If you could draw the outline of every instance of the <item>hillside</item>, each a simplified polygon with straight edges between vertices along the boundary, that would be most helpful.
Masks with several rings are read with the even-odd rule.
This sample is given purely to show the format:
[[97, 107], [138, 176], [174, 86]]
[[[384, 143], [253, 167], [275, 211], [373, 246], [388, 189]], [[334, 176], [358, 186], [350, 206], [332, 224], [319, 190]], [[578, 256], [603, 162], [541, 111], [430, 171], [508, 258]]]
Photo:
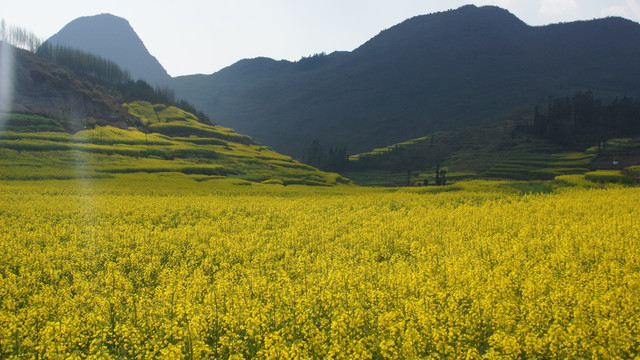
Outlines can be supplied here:
[[142, 79], [153, 84], [168, 80], [169, 75], [156, 58], [150, 54], [142, 41], [135, 32], [127, 20], [110, 14], [101, 14], [93, 16], [82, 17], [74, 20], [68, 24], [57, 33], [49, 38], [46, 42], [52, 45], [56, 44], [73, 47], [105, 58], [114, 61], [123, 68], [129, 71], [134, 79]]
[[342, 52], [303, 58], [299, 62], [277, 61], [265, 58], [243, 60], [214, 74], [186, 76], [172, 79], [171, 84], [178, 95], [193, 103], [217, 122], [247, 134], [279, 151], [298, 157], [315, 137], [328, 147], [345, 147], [352, 154], [437, 131], [475, 125], [490, 120], [515, 107], [536, 105], [552, 95], [566, 94], [577, 89], [589, 89], [601, 96], [640, 95], [640, 66], [640, 25], [620, 17], [536, 27], [530, 27], [505, 10], [490, 6], [482, 7], [466, 6], [456, 10], [415, 17], [384, 31], [352, 52]]
[[0, 114], [0, 180], [64, 179], [113, 177], [126, 173], [177, 174], [198, 181], [229, 179], [235, 184], [250, 185], [254, 183], [329, 185], [350, 182], [338, 175], [324, 172], [298, 162], [228, 128], [201, 122], [195, 115], [176, 107], [142, 101], [132, 101], [124, 104], [118, 89], [90, 78], [82, 77], [26, 51], [2, 46], [1, 65], [14, 64], [13, 81], [9, 91], [13, 96], [10, 113]]
[[436, 185], [435, 173], [438, 168], [445, 169], [449, 184], [471, 179], [507, 179], [531, 181], [547, 180], [563, 181], [564, 176], [575, 177], [598, 175], [600, 171], [614, 171], [617, 175], [613, 181], [637, 183], [636, 175], [624, 173], [640, 165], [640, 137], [606, 140], [598, 146], [570, 149], [539, 138], [526, 129], [527, 119], [512, 113], [507, 119], [482, 125], [435, 132], [424, 136], [351, 156], [349, 160], [339, 172], [359, 185], [392, 186], [420, 185]]
[[283, 184], [328, 185], [350, 182], [336, 174], [329, 174], [295, 161], [227, 128], [203, 124], [197, 121], [194, 116], [177, 108], [140, 102], [124, 104], [133, 117], [148, 127], [150, 133], [142, 132], [134, 128], [122, 129], [107, 125], [80, 131], [73, 134], [65, 132], [57, 121], [39, 116], [14, 114], [7, 116], [6, 126], [0, 130], [0, 180], [83, 179], [112, 177], [121, 174], [137, 173], [160, 174], [180, 174], [199, 181], [230, 179], [237, 185], [250, 185], [254, 183]]
[[41, 115], [59, 122], [64, 131], [74, 132], [98, 125], [110, 125], [125, 128], [136, 125], [133, 120], [122, 106], [122, 102], [114, 91], [91, 79], [80, 77], [67, 69], [56, 65], [26, 51], [7, 46], [3, 46], [0, 51], [3, 52], [1, 59], [14, 65], [13, 77], [10, 89], [12, 96], [11, 111], [16, 113]]

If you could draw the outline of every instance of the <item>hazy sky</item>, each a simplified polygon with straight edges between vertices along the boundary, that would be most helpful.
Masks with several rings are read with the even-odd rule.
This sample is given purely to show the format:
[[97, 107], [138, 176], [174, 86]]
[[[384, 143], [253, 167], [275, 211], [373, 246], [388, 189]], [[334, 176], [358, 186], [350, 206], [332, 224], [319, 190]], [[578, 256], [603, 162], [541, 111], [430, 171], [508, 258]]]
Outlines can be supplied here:
[[44, 39], [54, 34], [70, 21], [78, 17], [106, 13], [110, 13], [127, 19], [150, 51], [172, 76], [200, 73], [212, 73], [241, 59], [263, 56], [279, 59], [295, 60], [315, 53], [354, 49], [383, 30], [413, 16], [447, 10], [471, 3], [478, 5], [495, 5], [505, 8], [531, 26], [553, 23], [598, 18], [614, 15], [640, 22], [640, 0], [402, 0], [183, 0], [179, 1], [157, 0], [114, 0], [102, 1], [80, 0], [1, 0], [0, 15], [7, 23], [27, 28]]

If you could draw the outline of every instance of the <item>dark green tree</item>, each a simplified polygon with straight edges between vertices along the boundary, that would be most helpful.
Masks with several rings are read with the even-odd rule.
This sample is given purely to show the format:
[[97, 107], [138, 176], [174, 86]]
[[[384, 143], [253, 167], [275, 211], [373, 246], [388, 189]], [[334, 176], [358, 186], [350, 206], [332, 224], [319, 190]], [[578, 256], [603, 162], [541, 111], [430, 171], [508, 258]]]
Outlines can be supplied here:
[[556, 98], [550, 97], [546, 113], [542, 113], [537, 106], [534, 110], [534, 121], [532, 129], [535, 135], [560, 145], [571, 147], [582, 148], [599, 144], [608, 139], [616, 137], [633, 137], [640, 134], [640, 102], [629, 97], [617, 98], [606, 105], [600, 100], [595, 97], [591, 91], [577, 92], [572, 96]]
[[348, 157], [346, 153], [346, 148], [329, 148], [325, 154], [319, 140], [320, 139], [314, 139], [309, 147], [303, 150], [302, 161], [304, 163], [325, 171], [331, 171], [335, 172], [345, 170], [349, 164]]
[[303, 150], [303, 154], [302, 159], [303, 163], [319, 168], [323, 162], [324, 156], [321, 145], [319, 139], [314, 139], [309, 147]]

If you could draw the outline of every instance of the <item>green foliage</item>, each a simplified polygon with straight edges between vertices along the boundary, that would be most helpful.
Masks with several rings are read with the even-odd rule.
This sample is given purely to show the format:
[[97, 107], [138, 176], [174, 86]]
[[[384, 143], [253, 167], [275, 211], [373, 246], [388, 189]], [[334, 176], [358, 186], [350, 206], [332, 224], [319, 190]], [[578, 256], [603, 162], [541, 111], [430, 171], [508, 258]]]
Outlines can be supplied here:
[[527, 112], [514, 112], [502, 121], [481, 126], [465, 127], [455, 130], [434, 132], [426, 136], [395, 144], [369, 152], [350, 156], [349, 169], [361, 171], [382, 170], [393, 172], [406, 172], [409, 168], [413, 171], [435, 171], [437, 164], [441, 164], [456, 172], [483, 171], [515, 153], [542, 151], [550, 152], [559, 149], [555, 147], [550, 147], [545, 142], [533, 139], [518, 128], [529, 119]]
[[158, 87], [154, 88], [145, 81], [141, 79], [134, 81], [127, 70], [123, 70], [113, 61], [67, 46], [46, 43], [38, 48], [37, 55], [45, 59], [70, 70], [77, 74], [93, 78], [115, 87], [120, 94], [124, 102], [139, 101], [146, 101], [157, 104], [166, 104], [174, 106], [192, 114], [196, 114], [196, 118], [205, 123], [212, 123], [207, 115], [197, 109], [184, 99], [176, 100], [175, 92], [167, 87]]
[[59, 65], [66, 67], [77, 74], [94, 78], [112, 85], [122, 84], [131, 81], [131, 77], [128, 71], [122, 69], [114, 62], [105, 58], [70, 47], [57, 44], [55, 45], [46, 42], [38, 48], [36, 54], [45, 59]]
[[640, 134], [640, 101], [628, 97], [618, 98], [605, 105], [602, 100], [596, 98], [590, 90], [586, 92], [579, 92], [570, 97], [551, 98], [545, 115], [536, 108], [534, 122], [531, 130], [535, 135], [561, 145], [583, 148], [597, 143], [598, 151], [607, 139], [619, 137], [632, 137]]
[[[407, 186], [407, 171], [401, 172], [396, 172], [380, 170], [371, 170], [367, 171], [353, 171], [341, 172], [340, 174], [361, 186], [386, 187], [402, 187]], [[428, 186], [435, 185], [435, 173], [432, 171], [417, 171], [410, 174], [410, 186], [423, 187], [425, 179], [428, 181]], [[476, 178], [475, 173], [461, 172], [448, 172], [446, 175], [448, 185]]]
[[133, 128], [126, 130], [108, 126], [85, 130], [72, 134], [57, 132], [30, 132], [0, 131], [0, 179], [13, 180], [62, 179], [111, 177], [132, 173], [147, 173], [158, 174], [179, 173], [199, 181], [229, 177], [238, 183], [247, 184], [266, 181], [283, 185], [300, 184], [326, 186], [350, 182], [336, 174], [325, 173], [295, 161], [266, 147], [256, 144], [247, 137], [235, 133], [230, 129], [199, 123], [194, 116], [176, 108], [139, 103], [130, 104], [130, 108], [148, 116], [154, 113], [157, 125], [185, 123], [189, 128], [204, 132], [205, 135], [221, 137], [227, 139], [203, 138], [191, 134], [187, 137], [172, 137], [157, 133], [144, 133]]
[[155, 89], [144, 80], [139, 80], [135, 81], [129, 81], [119, 84], [118, 89], [122, 95], [124, 102], [141, 101], [145, 101], [153, 103], [163, 103], [170, 104], [174, 97], [169, 92], [159, 91]]
[[17, 114], [0, 114], [0, 119], [3, 119], [2, 129], [6, 131], [27, 132], [31, 132], [64, 131], [64, 129], [60, 123], [55, 120], [45, 117], [37, 115]]
[[320, 169], [327, 171], [337, 171], [335, 172], [344, 171], [348, 166], [348, 158], [346, 152], [346, 148], [329, 148], [327, 152], [323, 151], [322, 147], [318, 139], [314, 139], [309, 147], [303, 150], [302, 162]]
[[631, 166], [624, 169], [624, 173], [631, 177], [636, 178], [640, 178], [640, 165], [636, 166]]
[[[436, 158], [440, 157], [442, 166], [448, 167], [447, 179], [454, 182], [475, 177], [521, 180], [552, 180], [560, 176], [574, 174], [585, 174], [591, 169], [620, 169], [624, 166], [631, 164], [640, 153], [640, 142], [629, 138], [611, 139], [600, 142], [600, 148], [593, 146], [583, 151], [566, 151], [564, 147], [552, 144], [527, 133], [525, 124], [530, 120], [524, 113], [513, 112], [513, 119], [477, 127], [439, 132], [386, 147], [375, 149], [370, 152], [350, 156], [349, 167], [341, 173], [361, 185], [388, 186], [401, 186], [407, 184], [407, 169], [412, 172], [409, 184], [413, 186], [436, 183], [436, 177], [432, 175], [437, 168]], [[456, 179], [452, 178], [453, 174], [468, 174]], [[413, 154], [424, 154], [421, 158]], [[430, 161], [423, 161], [432, 155]], [[628, 175], [632, 180], [636, 177]]]
[[584, 175], [584, 177], [586, 180], [597, 183], [606, 183], [629, 184], [634, 184], [634, 179], [624, 174], [620, 171], [614, 170], [598, 170], [596, 171], [589, 172]]
[[[513, 111], [504, 121], [477, 127], [471, 127], [433, 133], [429, 135], [360, 154], [350, 156], [348, 175], [358, 183], [373, 183], [365, 177], [374, 178], [386, 173], [389, 180], [379, 179], [372, 182], [400, 185], [399, 179], [404, 178], [403, 184], [407, 183], [407, 170], [420, 175], [412, 176], [411, 183], [415, 185], [424, 184], [425, 178], [430, 186], [437, 183], [435, 173], [439, 164], [447, 168], [446, 180], [455, 182], [477, 176], [526, 180], [533, 179], [552, 179], [556, 175], [575, 170], [584, 173], [594, 154], [574, 153], [562, 153], [555, 155], [561, 148], [531, 137], [519, 129], [528, 121], [528, 114], [523, 111]], [[358, 176], [354, 172], [363, 174]]]
[[279, 185], [283, 185], [283, 184], [282, 180], [274, 179], [270, 179], [268, 180], [262, 181], [263, 185], [264, 184], [270, 185], [268, 184], [274, 185], [272, 184]]
[[156, 110], [152, 104], [146, 101], [135, 101], [137, 102], [127, 103], [123, 104], [123, 107], [127, 109], [130, 115], [139, 120], [142, 125], [147, 126], [160, 122], [157, 116]]
[[553, 182], [554, 189], [559, 189], [567, 187], [592, 188], [603, 188], [611, 184], [596, 183], [585, 179], [585, 174], [571, 174], [569, 175], [561, 175], [556, 177]]
[[[152, 88], [147, 82], [141, 80], [134, 81], [130, 81], [120, 84], [118, 88], [122, 95], [125, 102], [133, 103], [138, 102], [152, 103], [154, 111], [160, 111], [165, 108], [171, 109], [176, 108], [184, 112], [175, 116], [180, 119], [183, 118], [185, 113], [190, 115], [189, 117], [206, 124], [212, 124], [210, 118], [205, 114], [197, 109], [188, 102], [182, 99], [176, 101], [176, 97], [174, 91], [165, 87]], [[153, 115], [149, 112], [141, 115], [153, 118]], [[155, 123], [152, 118], [150, 123]]]
[[483, 176], [490, 177], [507, 178], [521, 180], [551, 180], [558, 175], [569, 174], [582, 174], [588, 171], [588, 167], [591, 161], [595, 158], [595, 154], [588, 152], [581, 153], [577, 152], [564, 152], [555, 154], [533, 153], [523, 153], [517, 154], [497, 163], [482, 174]]
[[[173, 106], [167, 106], [160, 104], [153, 105], [146, 101], [136, 101], [122, 105], [128, 110], [129, 114], [135, 118], [152, 132], [163, 134], [170, 137], [192, 138], [192, 142], [202, 144], [208, 141], [201, 138], [213, 138], [248, 144], [254, 144], [253, 140], [248, 136], [237, 134], [229, 129], [200, 122], [198, 118], [193, 114]], [[217, 144], [223, 144], [223, 142], [218, 141]], [[214, 142], [209, 141], [210, 144]]]
[[218, 165], [201, 165], [197, 166], [176, 166], [154, 167], [141, 167], [137, 166], [129, 167], [115, 168], [115, 167], [102, 170], [105, 173], [138, 173], [142, 172], [147, 173], [165, 173], [176, 172], [188, 175], [206, 175], [210, 176], [215, 175], [225, 176], [229, 174], [229, 171], [222, 166]]
[[220, 145], [224, 146], [228, 143], [225, 141], [213, 138], [200, 138], [193, 135], [189, 136], [191, 137], [174, 137], [175, 139], [180, 141], [185, 142], [201, 145]]

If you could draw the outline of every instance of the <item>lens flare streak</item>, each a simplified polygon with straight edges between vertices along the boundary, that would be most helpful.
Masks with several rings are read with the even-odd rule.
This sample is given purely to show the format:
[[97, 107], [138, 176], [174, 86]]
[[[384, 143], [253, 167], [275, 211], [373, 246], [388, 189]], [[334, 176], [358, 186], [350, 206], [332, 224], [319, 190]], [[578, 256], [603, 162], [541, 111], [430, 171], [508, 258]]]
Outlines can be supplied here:
[[6, 114], [10, 113], [12, 109], [12, 105], [14, 88], [13, 82], [14, 74], [14, 59], [13, 48], [5, 42], [0, 42], [0, 131], [4, 128], [6, 120]]

